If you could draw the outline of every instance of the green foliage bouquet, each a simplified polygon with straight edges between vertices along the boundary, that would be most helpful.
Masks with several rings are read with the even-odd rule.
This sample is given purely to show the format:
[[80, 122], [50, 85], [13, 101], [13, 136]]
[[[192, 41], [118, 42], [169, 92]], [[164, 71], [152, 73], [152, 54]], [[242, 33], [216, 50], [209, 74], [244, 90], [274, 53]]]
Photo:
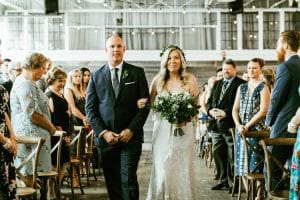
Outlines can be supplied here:
[[[169, 123], [178, 125], [184, 123], [189, 122], [193, 119], [191, 118], [195, 116], [199, 113], [199, 107], [197, 104], [197, 98], [187, 93], [181, 93], [173, 94], [169, 92], [170, 93], [163, 93], [157, 96], [154, 102], [154, 104], [152, 108], [154, 112], [158, 112], [160, 113], [162, 118], [166, 119]], [[177, 134], [182, 135], [184, 134], [181, 128], [177, 127], [174, 131], [174, 135], [176, 136]]]

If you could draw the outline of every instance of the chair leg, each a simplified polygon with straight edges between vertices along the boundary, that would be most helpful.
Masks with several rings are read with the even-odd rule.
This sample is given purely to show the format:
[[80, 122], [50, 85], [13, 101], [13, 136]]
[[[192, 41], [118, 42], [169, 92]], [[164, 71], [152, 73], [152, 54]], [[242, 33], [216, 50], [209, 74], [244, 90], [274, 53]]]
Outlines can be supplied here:
[[239, 176], [239, 177], [238, 181], [239, 179], [238, 184], [239, 184], [238, 187], [239, 185], [238, 192], [238, 200], [242, 199], [241, 198], [242, 184], [242, 176]]
[[234, 194], [237, 180], [237, 176], [234, 176], [233, 184], [231, 194], [232, 197], [234, 197]]
[[71, 165], [70, 164], [69, 168], [68, 172], [69, 170], [69, 175], [70, 181], [71, 183], [70, 182], [71, 192], [71, 199], [74, 200], [75, 199], [74, 194], [73, 179], [73, 165]]
[[81, 181], [80, 174], [80, 164], [77, 164], [75, 167], [78, 175], [78, 179], [81, 192], [81, 194], [85, 194], [84, 193]]

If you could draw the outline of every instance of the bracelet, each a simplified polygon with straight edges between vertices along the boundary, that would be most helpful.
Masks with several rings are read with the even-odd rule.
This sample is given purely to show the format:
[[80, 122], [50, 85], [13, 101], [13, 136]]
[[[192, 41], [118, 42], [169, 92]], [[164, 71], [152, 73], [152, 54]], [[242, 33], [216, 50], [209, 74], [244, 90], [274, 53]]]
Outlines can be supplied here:
[[3, 146], [4, 149], [9, 149], [9, 148], [11, 145], [11, 140], [9, 139], [8, 138], [6, 142]]

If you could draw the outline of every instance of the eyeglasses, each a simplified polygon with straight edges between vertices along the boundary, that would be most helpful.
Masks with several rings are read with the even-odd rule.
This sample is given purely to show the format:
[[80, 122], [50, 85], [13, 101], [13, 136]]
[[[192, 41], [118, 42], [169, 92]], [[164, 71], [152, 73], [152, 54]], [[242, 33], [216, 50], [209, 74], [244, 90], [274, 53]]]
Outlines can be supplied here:
[[11, 69], [12, 71], [21, 72], [23, 70], [20, 68], [16, 68], [18, 69]]

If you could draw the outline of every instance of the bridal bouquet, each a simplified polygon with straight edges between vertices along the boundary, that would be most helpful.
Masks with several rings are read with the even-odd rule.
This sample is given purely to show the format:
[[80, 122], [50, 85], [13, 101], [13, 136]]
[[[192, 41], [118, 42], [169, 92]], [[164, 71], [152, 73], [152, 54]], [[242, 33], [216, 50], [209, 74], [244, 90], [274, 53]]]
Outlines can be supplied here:
[[[166, 119], [169, 123], [179, 125], [183, 123], [189, 122], [193, 119], [191, 118], [195, 116], [199, 113], [199, 107], [197, 104], [197, 98], [187, 93], [179, 93], [175, 94], [169, 93], [163, 93], [159, 95], [158, 95], [155, 100], [152, 108], [154, 112], [160, 112], [162, 118]], [[182, 136], [184, 134], [181, 128], [180, 127], [176, 127], [174, 131], [174, 135], [176, 136], [178, 135]]]

